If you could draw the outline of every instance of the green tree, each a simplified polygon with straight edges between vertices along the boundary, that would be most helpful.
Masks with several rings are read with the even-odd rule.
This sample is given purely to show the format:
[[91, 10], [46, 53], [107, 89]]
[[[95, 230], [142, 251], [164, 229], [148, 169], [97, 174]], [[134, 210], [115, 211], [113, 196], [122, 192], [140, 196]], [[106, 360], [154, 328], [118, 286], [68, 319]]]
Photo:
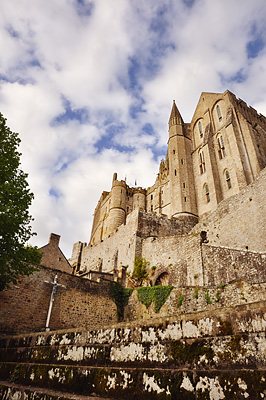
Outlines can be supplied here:
[[132, 275], [132, 278], [136, 280], [138, 285], [141, 286], [143, 282], [143, 281], [148, 279], [148, 274], [147, 269], [148, 263], [144, 258], [140, 257], [135, 257], [134, 263], [134, 267]]
[[36, 270], [36, 264], [39, 264], [41, 260], [41, 254], [37, 247], [33, 247], [26, 244], [34, 234], [30, 225], [32, 218], [29, 212], [29, 207], [34, 197], [30, 190], [26, 179], [28, 175], [19, 168], [21, 155], [18, 151], [20, 140], [17, 133], [12, 132], [6, 124], [6, 120], [0, 112], [0, 290], [9, 287], [9, 283], [16, 283], [20, 276], [25, 275], [29, 275]]

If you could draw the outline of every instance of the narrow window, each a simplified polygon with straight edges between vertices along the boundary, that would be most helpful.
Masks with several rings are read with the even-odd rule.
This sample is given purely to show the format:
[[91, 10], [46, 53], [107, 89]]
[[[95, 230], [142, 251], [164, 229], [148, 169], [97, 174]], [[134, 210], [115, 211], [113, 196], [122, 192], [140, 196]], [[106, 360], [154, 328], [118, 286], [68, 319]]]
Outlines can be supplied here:
[[175, 177], [176, 175], [176, 168], [174, 171]]
[[198, 124], [198, 125], [200, 136], [201, 138], [203, 135], [202, 124], [200, 120]]
[[153, 200], [153, 195], [151, 195], [151, 200]]
[[183, 164], [184, 163], [182, 158], [181, 160], [181, 164]]
[[184, 197], [184, 201], [186, 202], [186, 197]]
[[151, 213], [153, 210], [153, 205], [151, 205]]
[[203, 151], [200, 151], [199, 154], [200, 171], [201, 175], [202, 174], [206, 171], [205, 163], [205, 160]]
[[217, 140], [218, 140], [218, 150], [219, 158], [221, 159], [225, 158], [226, 154], [225, 150], [224, 143], [222, 135], [220, 135]]
[[175, 150], [173, 150], [173, 154], [175, 154]]
[[129, 207], [127, 207], [127, 214], [129, 211]]
[[210, 202], [210, 197], [209, 188], [207, 184], [205, 186], [205, 191], [206, 199], [207, 203]]
[[216, 106], [217, 114], [220, 122], [221, 120], [222, 122], [222, 116], [221, 112], [220, 107], [219, 105]]
[[225, 175], [228, 189], [230, 189], [232, 186], [229, 172], [230, 171], [226, 170]]
[[183, 188], [185, 188], [185, 183], [183, 183]]

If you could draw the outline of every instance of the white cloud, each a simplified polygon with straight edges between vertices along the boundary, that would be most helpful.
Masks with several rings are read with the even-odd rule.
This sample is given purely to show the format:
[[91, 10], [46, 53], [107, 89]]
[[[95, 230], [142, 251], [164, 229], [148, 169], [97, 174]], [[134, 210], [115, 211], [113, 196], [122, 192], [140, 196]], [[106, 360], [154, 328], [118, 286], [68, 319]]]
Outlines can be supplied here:
[[[55, 0], [51, 2], [23, 0], [10, 0], [1, 4], [0, 29], [0, 49], [2, 56], [0, 62], [0, 110], [7, 119], [11, 129], [20, 132], [23, 169], [29, 173], [29, 184], [36, 197], [30, 210], [35, 219], [33, 227], [39, 235], [31, 241], [39, 246], [46, 244], [51, 231], [62, 235], [61, 248], [69, 258], [73, 242], [78, 240], [89, 241], [92, 214], [102, 190], [110, 190], [113, 172], [118, 172], [120, 180], [127, 176], [128, 183], [150, 186], [155, 180], [160, 158], [167, 142], [168, 129], [167, 124], [174, 98], [186, 122], [191, 119], [201, 92], [231, 90], [261, 112], [266, 113], [265, 83], [266, 79], [266, 52], [264, 47], [254, 58], [248, 58], [248, 43], [259, 38], [266, 43], [265, 15], [266, 5], [265, 0], [196, 0], [190, 8], [182, 0], [142, 1], [117, 0], [111, 4], [106, 0], [98, 0], [85, 6], [73, 0]], [[153, 136], [145, 132], [145, 124], [152, 124]], [[81, 110], [87, 118], [79, 121]]]

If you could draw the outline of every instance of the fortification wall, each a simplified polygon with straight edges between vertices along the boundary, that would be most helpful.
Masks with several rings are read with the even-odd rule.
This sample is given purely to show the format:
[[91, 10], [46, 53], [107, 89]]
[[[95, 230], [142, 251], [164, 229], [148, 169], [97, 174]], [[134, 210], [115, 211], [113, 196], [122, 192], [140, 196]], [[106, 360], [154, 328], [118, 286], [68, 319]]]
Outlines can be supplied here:
[[109, 282], [102, 281], [101, 283], [93, 282], [56, 270], [49, 268], [40, 266], [38, 271], [28, 277], [24, 277], [14, 286], [7, 290], [0, 292], [0, 300], [1, 304], [0, 313], [0, 332], [28, 332], [44, 330], [53, 286], [54, 276], [58, 276], [58, 285], [54, 300], [49, 327], [53, 330], [71, 328], [79, 326], [86, 328], [91, 329], [95, 326], [100, 326], [116, 322], [117, 318], [116, 307], [109, 294]]
[[178, 236], [170, 236], [159, 238], [146, 238], [142, 244], [142, 257], [149, 261], [150, 268], [151, 267], [155, 266], [156, 268], [152, 277], [152, 284], [154, 285], [156, 281], [161, 274], [166, 273], [170, 276], [167, 284], [176, 286], [176, 287], [192, 285], [203, 285], [203, 278], [200, 239], [199, 235], [194, 236], [188, 235], [180, 235]]
[[233, 281], [242, 280], [252, 283], [266, 282], [266, 253], [257, 253], [246, 250], [239, 250], [223, 247], [211, 246], [203, 243], [202, 248], [202, 257], [204, 268], [204, 282], [205, 286], [216, 286], [220, 284], [226, 284]]
[[84, 272], [87, 270], [98, 270], [99, 266], [99, 258], [102, 262], [102, 270], [105, 272], [113, 272], [118, 269], [123, 265], [128, 265], [131, 270], [133, 269], [133, 264], [135, 256], [137, 223], [138, 217], [138, 210], [135, 210], [127, 217], [126, 224], [121, 226], [112, 234], [103, 241], [93, 246], [90, 245], [83, 247], [81, 257], [81, 263], [80, 270]]
[[246, 249], [261, 252], [266, 252], [266, 203], [265, 199], [266, 187], [266, 168], [259, 175], [257, 179], [245, 188], [238, 194], [222, 201], [218, 206], [217, 210], [208, 215], [203, 215], [199, 222], [192, 230], [192, 232], [206, 231], [208, 239], [210, 244], [219, 245], [233, 248]]

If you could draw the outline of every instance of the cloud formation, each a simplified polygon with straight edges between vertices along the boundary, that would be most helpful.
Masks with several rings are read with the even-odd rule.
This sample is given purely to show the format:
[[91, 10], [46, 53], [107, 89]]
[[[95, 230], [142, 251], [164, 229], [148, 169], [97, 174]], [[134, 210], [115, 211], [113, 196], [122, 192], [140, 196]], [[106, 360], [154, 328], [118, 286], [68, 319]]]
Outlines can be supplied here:
[[29, 173], [28, 181], [35, 196], [31, 211], [35, 219], [33, 227], [38, 235], [31, 243], [41, 246], [47, 243], [49, 234], [53, 232], [62, 235], [60, 247], [69, 258], [73, 243], [79, 240], [88, 242], [93, 212], [102, 191], [110, 189], [113, 172], [118, 172], [119, 179], [127, 178], [127, 183], [149, 186], [154, 183], [160, 159], [165, 156], [168, 131], [167, 123], [174, 98], [185, 121], [190, 121], [202, 91], [223, 92], [228, 89], [266, 115], [266, 26], [265, 22], [266, 4], [264, 0], [171, 0], [150, 0], [144, 1], [117, 0], [111, 3], [106, 0], [56, 0], [52, 2], [23, 0], [1, 2], [0, 33], [0, 109], [11, 129], [21, 134], [22, 169]]

